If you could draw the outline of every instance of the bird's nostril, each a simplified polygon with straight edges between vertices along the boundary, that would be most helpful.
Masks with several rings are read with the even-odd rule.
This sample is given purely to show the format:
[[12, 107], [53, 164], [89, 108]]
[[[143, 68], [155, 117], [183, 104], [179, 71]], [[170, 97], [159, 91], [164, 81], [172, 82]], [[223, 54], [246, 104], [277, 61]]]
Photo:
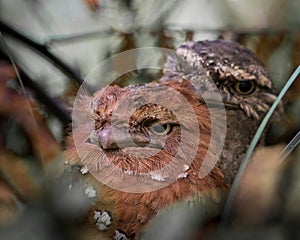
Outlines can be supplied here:
[[118, 146], [115, 140], [114, 141], [114, 136], [113, 136], [111, 127], [109, 127], [102, 130], [98, 131], [97, 135], [99, 143], [102, 148], [106, 150], [111, 149], [117, 149], [118, 147]]

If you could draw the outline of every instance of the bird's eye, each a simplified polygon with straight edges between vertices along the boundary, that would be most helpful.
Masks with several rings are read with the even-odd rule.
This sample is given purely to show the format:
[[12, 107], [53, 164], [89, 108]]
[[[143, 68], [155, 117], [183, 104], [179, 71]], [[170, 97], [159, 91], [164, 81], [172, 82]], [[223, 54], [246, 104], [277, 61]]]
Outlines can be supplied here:
[[167, 135], [171, 130], [171, 124], [167, 124], [159, 125], [161, 124], [156, 124], [152, 126], [151, 125], [150, 130], [151, 132], [158, 135]]
[[237, 82], [233, 84], [233, 87], [234, 91], [238, 93], [239, 94], [244, 95], [248, 95], [254, 92], [256, 88], [256, 82], [254, 81], [239, 81], [241, 82]]

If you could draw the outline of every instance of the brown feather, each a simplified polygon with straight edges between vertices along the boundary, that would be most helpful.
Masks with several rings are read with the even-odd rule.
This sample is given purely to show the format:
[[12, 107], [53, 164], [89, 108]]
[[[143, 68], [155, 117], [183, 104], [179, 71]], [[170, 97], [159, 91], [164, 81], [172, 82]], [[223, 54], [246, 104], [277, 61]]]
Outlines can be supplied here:
[[[113, 237], [119, 230], [125, 233], [128, 238], [136, 236], [143, 230], [147, 222], [155, 216], [160, 210], [177, 202], [186, 200], [190, 198], [205, 199], [201, 197], [196, 197], [209, 195], [217, 189], [226, 192], [228, 188], [222, 174], [218, 169], [214, 168], [203, 178], [199, 178], [199, 170], [207, 153], [211, 132], [210, 116], [207, 108], [200, 98], [190, 90], [190, 83], [175, 80], [165, 84], [152, 83], [145, 85], [138, 85], [121, 88], [117, 86], [110, 86], [94, 94], [94, 96], [83, 101], [79, 105], [78, 113], [88, 114], [84, 117], [80, 115], [73, 131], [73, 139], [64, 154], [70, 163], [86, 166], [90, 174], [85, 175], [86, 182], [95, 188], [97, 195], [93, 209], [89, 215], [90, 222], [95, 229], [97, 221], [90, 215], [96, 210], [101, 215], [105, 210], [111, 214], [111, 223], [103, 233], [107, 236]], [[98, 138], [110, 137], [110, 129], [114, 123], [120, 129], [127, 124], [128, 128], [124, 136], [120, 132], [117, 137], [127, 139], [126, 134], [137, 140], [151, 138], [155, 144], [146, 146], [140, 145], [133, 146], [130, 142], [122, 142], [123, 146], [117, 146], [109, 139], [108, 149], [103, 149], [102, 142], [97, 142]], [[153, 123], [172, 124], [172, 130], [163, 138], [150, 132], [148, 125]], [[107, 186], [99, 181], [104, 174], [103, 170], [107, 170], [105, 180], [107, 185], [116, 184], [125, 190], [122, 190]], [[200, 138], [196, 139], [193, 130], [189, 128], [191, 121], [201, 130]], [[129, 99], [136, 109], [128, 118], [127, 114], [130, 110], [130, 106], [123, 103]], [[187, 156], [193, 149], [197, 153], [190, 164]], [[160, 170], [165, 167], [167, 168], [163, 175], [151, 175], [151, 172]], [[141, 189], [136, 192], [130, 192], [126, 190], [135, 185], [140, 185]], [[186, 102], [192, 106], [190, 110], [181, 111], [184, 108], [188, 109], [181, 100], [182, 95], [186, 100]], [[171, 105], [170, 109], [157, 103], [161, 99]], [[219, 193], [213, 193], [213, 199], [221, 203]], [[181, 136], [183, 129], [187, 137]], [[90, 141], [92, 131], [96, 132]], [[165, 183], [164, 187], [155, 187]], [[167, 166], [174, 162], [171, 168]], [[182, 143], [186, 147], [180, 147]], [[81, 146], [76, 145], [76, 141]]]

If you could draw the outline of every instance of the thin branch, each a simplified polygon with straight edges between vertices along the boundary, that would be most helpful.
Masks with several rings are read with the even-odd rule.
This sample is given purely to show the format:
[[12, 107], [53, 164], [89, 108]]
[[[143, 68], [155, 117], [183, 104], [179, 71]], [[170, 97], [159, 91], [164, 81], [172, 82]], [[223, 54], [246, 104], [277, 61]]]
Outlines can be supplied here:
[[[28, 37], [21, 33], [15, 30], [11, 27], [4, 23], [4, 22], [0, 21], [0, 31], [1, 31], [3, 35], [8, 35], [23, 43], [27, 45], [34, 50], [40, 55], [44, 56], [45, 58], [49, 60], [50, 63], [62, 72], [72, 80], [77, 82], [80, 86], [82, 84], [84, 80], [79, 76], [65, 63], [57, 57], [50, 52], [47, 45], [44, 45], [37, 42]], [[90, 87], [86, 86], [84, 86], [88, 89]]]
[[[26, 86], [30, 88], [35, 94], [39, 102], [40, 102], [45, 105], [47, 109], [59, 119], [65, 126], [71, 122], [70, 113], [65, 109], [58, 105], [54, 99], [48, 96], [44, 89], [43, 89], [33, 80], [24, 72], [18, 67], [18, 71], [22, 80], [22, 83]], [[9, 58], [6, 54], [0, 50], [0, 52], [1, 56], [6, 58], [9, 62]]]

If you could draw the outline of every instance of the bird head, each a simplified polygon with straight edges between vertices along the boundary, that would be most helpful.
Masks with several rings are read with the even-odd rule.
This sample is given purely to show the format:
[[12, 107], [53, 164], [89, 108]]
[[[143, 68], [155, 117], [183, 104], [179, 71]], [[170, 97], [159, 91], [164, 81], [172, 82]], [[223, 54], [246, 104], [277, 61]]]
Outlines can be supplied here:
[[240, 108], [245, 112], [247, 116], [259, 120], [268, 110], [276, 98], [271, 80], [262, 62], [256, 57], [254, 53], [235, 42], [220, 40], [210, 41], [186, 42], [180, 45], [176, 50], [176, 54], [169, 56], [165, 66], [163, 81], [169, 78], [179, 77], [185, 79], [189, 79], [196, 89], [198, 93], [207, 95], [211, 94], [213, 100], [213, 92], [217, 89], [222, 96], [224, 104], [227, 109], [236, 108]]
[[132, 85], [125, 87], [109, 86], [97, 92], [91, 97], [87, 97], [74, 108], [73, 116], [78, 113], [81, 117], [73, 118], [73, 137], [83, 164], [89, 169], [103, 175], [102, 169], [109, 165], [114, 173], [108, 174], [113, 177], [121, 174], [128, 175], [138, 175], [140, 179], [144, 177], [163, 182], [163, 185], [176, 181], [179, 176], [187, 176], [186, 170], [193, 171], [198, 179], [199, 170], [207, 154], [211, 136], [210, 114], [206, 105], [194, 92], [189, 89], [189, 81], [183, 82], [176, 79], [165, 84], [153, 83], [142, 85]]

